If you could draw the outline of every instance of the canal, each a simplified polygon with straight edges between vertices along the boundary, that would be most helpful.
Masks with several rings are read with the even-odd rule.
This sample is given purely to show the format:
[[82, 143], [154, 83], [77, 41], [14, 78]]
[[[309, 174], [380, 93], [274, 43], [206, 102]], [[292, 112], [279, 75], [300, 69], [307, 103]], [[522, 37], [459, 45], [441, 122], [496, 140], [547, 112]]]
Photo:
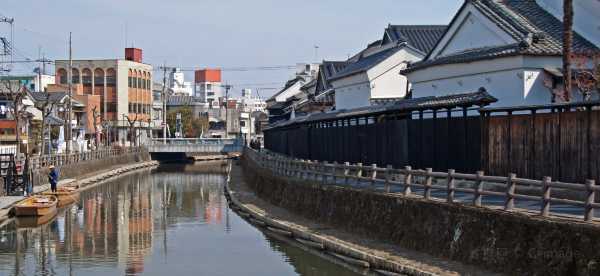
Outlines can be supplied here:
[[57, 216], [42, 226], [36, 226], [34, 222], [16, 219], [0, 228], [0, 275], [355, 275], [352, 271], [286, 243], [271, 238], [241, 218], [229, 208], [223, 194], [225, 175], [217, 172], [208, 172], [199, 165], [166, 165], [153, 170], [138, 171], [83, 191], [79, 202], [60, 210]]

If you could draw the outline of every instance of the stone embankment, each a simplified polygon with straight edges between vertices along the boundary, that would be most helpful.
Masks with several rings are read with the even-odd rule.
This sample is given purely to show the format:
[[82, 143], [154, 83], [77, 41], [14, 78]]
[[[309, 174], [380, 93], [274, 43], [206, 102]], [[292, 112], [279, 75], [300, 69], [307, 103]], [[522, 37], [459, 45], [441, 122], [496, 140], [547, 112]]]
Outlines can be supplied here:
[[342, 262], [364, 275], [501, 275], [457, 262], [406, 249], [366, 236], [356, 234], [309, 217], [301, 216], [284, 208], [269, 203], [268, 197], [260, 196], [255, 193], [257, 181], [264, 181], [254, 178], [258, 175], [246, 168], [243, 173], [239, 165], [233, 165], [230, 171], [230, 179], [226, 186], [225, 193], [233, 210], [270, 236], [288, 241], [293, 241], [296, 245], [320, 256], [330, 259], [337, 263]]
[[[260, 168], [249, 159], [243, 159], [244, 178], [250, 188], [247, 192], [235, 194], [231, 198], [249, 197], [248, 194], [256, 195], [257, 200], [289, 213], [280, 217], [285, 223], [278, 223], [272, 220], [271, 207], [253, 209], [248, 207], [260, 205], [250, 201], [246, 204], [241, 201], [240, 209], [266, 226], [289, 232], [324, 248], [351, 258], [374, 269], [414, 275], [439, 274], [484, 275], [490, 272], [469, 273], [459, 265], [448, 268], [450, 264], [459, 263], [486, 268], [497, 272], [512, 275], [600, 275], [600, 225], [514, 212], [436, 201], [428, 201], [414, 197], [328, 185], [324, 186], [314, 181], [302, 181], [276, 176], [266, 169]], [[338, 242], [326, 243], [326, 239], [306, 235], [289, 226], [305, 220], [307, 224], [314, 223], [316, 227], [304, 227], [309, 231], [341, 240], [339, 244], [346, 242], [345, 237], [361, 237], [356, 239], [348, 239], [364, 251], [339, 250]], [[404, 263], [398, 257], [406, 256], [407, 265], [396, 265]], [[363, 244], [360, 239], [374, 241]], [[348, 233], [338, 235], [337, 231]], [[373, 252], [369, 256], [364, 252]]]
[[[154, 167], [158, 165], [158, 161], [151, 161], [147, 152], [142, 152], [138, 153], [129, 153], [118, 156], [108, 157], [104, 159], [92, 160], [62, 166], [58, 168], [60, 173], [61, 180], [58, 185], [66, 185], [79, 184], [82, 190], [90, 188], [105, 181], [118, 177], [126, 173], [144, 168]], [[10, 218], [13, 205], [25, 198], [21, 196], [5, 196], [0, 198], [0, 222]], [[50, 187], [47, 180], [48, 168], [43, 168], [33, 172], [34, 186], [34, 193], [40, 193], [49, 189]]]

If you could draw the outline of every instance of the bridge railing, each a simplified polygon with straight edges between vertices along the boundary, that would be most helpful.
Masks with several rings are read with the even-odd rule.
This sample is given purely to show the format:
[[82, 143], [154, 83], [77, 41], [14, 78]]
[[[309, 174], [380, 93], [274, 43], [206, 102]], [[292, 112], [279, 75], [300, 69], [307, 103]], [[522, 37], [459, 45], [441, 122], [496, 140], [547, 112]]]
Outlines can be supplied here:
[[154, 138], [151, 143], [159, 145], [161, 144], [174, 145], [192, 145], [196, 144], [207, 145], [232, 145], [242, 143], [238, 140], [240, 139], [232, 138], [223, 139], [219, 138], [162, 138]]
[[[592, 179], [583, 184], [552, 181], [550, 177], [545, 177], [541, 180], [537, 180], [518, 178], [514, 173], [507, 176], [486, 176], [482, 170], [474, 174], [457, 173], [454, 169], [446, 172], [435, 172], [431, 169], [417, 170], [407, 166], [401, 169], [388, 166], [384, 168], [375, 165], [365, 166], [361, 163], [351, 164], [347, 162], [343, 164], [294, 159], [264, 150], [259, 152], [249, 148], [244, 148], [244, 155], [262, 168], [270, 170], [276, 175], [303, 180], [315, 181], [325, 185], [338, 185], [404, 195], [411, 197], [418, 197], [427, 200], [441, 201], [509, 211], [521, 211], [543, 217], [555, 216], [565, 218], [573, 218], [589, 222], [594, 221], [594, 210], [600, 208], [600, 204], [595, 201], [596, 193], [600, 188]], [[585, 200], [569, 199], [567, 194], [580, 194]]]
[[148, 146], [149, 152], [154, 153], [220, 153], [241, 152], [243, 148], [243, 141], [237, 138], [229, 139], [203, 138], [168, 138], [166, 139], [158, 138], [153, 140]]

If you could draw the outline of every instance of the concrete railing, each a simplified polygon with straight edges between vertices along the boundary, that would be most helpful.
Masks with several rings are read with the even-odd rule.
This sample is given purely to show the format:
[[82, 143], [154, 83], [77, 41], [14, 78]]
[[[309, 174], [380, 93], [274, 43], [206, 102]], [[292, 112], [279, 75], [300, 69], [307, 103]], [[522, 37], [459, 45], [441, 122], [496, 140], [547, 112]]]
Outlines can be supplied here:
[[130, 153], [137, 153], [147, 150], [142, 147], [127, 147], [129, 148], [115, 149], [106, 149], [91, 151], [66, 154], [56, 154], [30, 157], [30, 168], [33, 170], [47, 167], [51, 165], [56, 166], [60, 166], [67, 165], [84, 161], [98, 160]]
[[[389, 166], [383, 168], [376, 165], [366, 166], [360, 163], [352, 164], [347, 162], [343, 164], [294, 159], [264, 150], [259, 152], [249, 148], [245, 148], [244, 155], [262, 168], [270, 170], [276, 175], [303, 180], [319, 182], [324, 185], [338, 185], [401, 194], [405, 196], [414, 196], [429, 200], [443, 201], [481, 207], [500, 208], [506, 211], [524, 211], [530, 213], [538, 214], [543, 217], [555, 216], [573, 218], [589, 222], [594, 221], [594, 210], [600, 208], [600, 204], [595, 202], [596, 192], [600, 191], [600, 187], [596, 185], [594, 180], [588, 180], [585, 184], [569, 183], [552, 181], [550, 177], [545, 177], [541, 180], [522, 179], [513, 174], [506, 176], [486, 176], [481, 170], [475, 174], [456, 173], [454, 169], [446, 172], [435, 172], [431, 169], [421, 170], [412, 169], [409, 165], [402, 169]], [[586, 200], [576, 200], [556, 197], [552, 195], [553, 189], [559, 189], [563, 191], [584, 193]], [[524, 194], [517, 192], [524, 187], [537, 189], [541, 195]], [[494, 186], [494, 190], [484, 189], [489, 186]], [[458, 181], [463, 185], [457, 186]]]
[[218, 153], [241, 152], [243, 148], [243, 143], [238, 139], [225, 139], [203, 138], [171, 138], [165, 139], [159, 138], [153, 140], [148, 146], [149, 152], [156, 153]]

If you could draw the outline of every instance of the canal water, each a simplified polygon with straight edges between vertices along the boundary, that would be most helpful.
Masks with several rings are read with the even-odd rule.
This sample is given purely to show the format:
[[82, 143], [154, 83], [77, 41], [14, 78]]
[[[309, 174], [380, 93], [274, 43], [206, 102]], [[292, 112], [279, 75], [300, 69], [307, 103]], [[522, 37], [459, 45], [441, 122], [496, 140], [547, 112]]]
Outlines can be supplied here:
[[313, 255], [291, 245], [270, 238], [230, 210], [223, 195], [223, 189], [226, 178], [223, 174], [207, 172], [200, 165], [167, 165], [155, 169], [132, 173], [82, 192], [80, 201], [59, 211], [58, 215], [49, 222], [41, 226], [34, 226], [35, 222], [15, 220], [0, 228], [0, 275], [332, 275], [355, 275], [352, 271]]

